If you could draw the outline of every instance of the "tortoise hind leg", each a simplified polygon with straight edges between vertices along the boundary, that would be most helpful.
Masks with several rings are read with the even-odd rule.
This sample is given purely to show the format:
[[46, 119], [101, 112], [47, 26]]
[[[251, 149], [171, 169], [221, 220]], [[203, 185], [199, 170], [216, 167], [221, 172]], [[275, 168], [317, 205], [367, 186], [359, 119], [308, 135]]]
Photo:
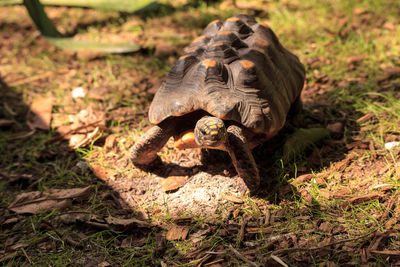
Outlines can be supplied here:
[[170, 137], [174, 134], [174, 124], [170, 122], [165, 121], [157, 125], [156, 125], [149, 129], [135, 144], [130, 150], [130, 159], [136, 166], [148, 168], [153, 166], [161, 161], [158, 156], [157, 153], [167, 142]]
[[245, 137], [243, 133], [243, 129], [236, 125], [232, 125], [227, 128], [228, 136], [228, 143], [227, 148], [228, 152], [232, 159], [232, 161], [239, 176], [239, 181], [240, 189], [242, 193], [246, 193], [249, 191], [254, 192], [258, 187], [260, 183], [260, 178], [258, 169], [255, 161], [251, 151], [248, 145]]
[[300, 96], [299, 95], [291, 105], [287, 116], [287, 117], [289, 120], [294, 118], [298, 114], [302, 112], [303, 106]]

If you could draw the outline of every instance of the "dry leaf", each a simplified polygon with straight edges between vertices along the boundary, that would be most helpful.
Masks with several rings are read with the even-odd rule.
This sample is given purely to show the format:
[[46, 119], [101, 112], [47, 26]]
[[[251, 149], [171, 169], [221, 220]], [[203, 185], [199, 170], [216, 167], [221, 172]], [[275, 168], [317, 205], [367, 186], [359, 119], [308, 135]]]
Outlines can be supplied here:
[[188, 176], [171, 176], [167, 178], [159, 181], [159, 183], [161, 186], [164, 192], [175, 190], [185, 185], [188, 178]]
[[13, 211], [19, 214], [23, 214], [27, 213], [32, 214], [50, 211], [54, 209], [63, 209], [72, 206], [72, 199], [84, 199], [88, 197], [91, 193], [94, 188], [89, 186], [84, 188], [62, 189], [50, 189], [49, 191], [45, 192], [36, 191], [23, 193], [17, 196], [14, 201], [10, 204], [8, 208]]
[[168, 231], [166, 235], [166, 239], [170, 241], [173, 240], [185, 240], [187, 237], [189, 231], [189, 227], [187, 226], [183, 226], [173, 225]]
[[48, 95], [44, 97], [40, 97], [34, 100], [27, 115], [27, 125], [28, 125], [30, 129], [34, 130], [35, 129], [50, 130], [51, 113], [53, 106], [54, 98], [50, 95]]
[[83, 147], [84, 147], [95, 140], [99, 137], [100, 137], [102, 133], [99, 131], [99, 127], [96, 127], [94, 131], [84, 134], [78, 134], [72, 135], [69, 141], [69, 146], [73, 149], [77, 149]]
[[110, 175], [106, 169], [99, 165], [93, 165], [95, 166], [90, 166], [90, 167], [92, 171], [96, 176], [102, 180], [106, 181], [109, 180], [112, 175]]
[[69, 145], [72, 149], [76, 149], [87, 145], [99, 137], [102, 133], [100, 129], [105, 128], [106, 122], [106, 117], [104, 112], [89, 106], [87, 109], [81, 110], [78, 114], [69, 116], [72, 123], [68, 125], [61, 125], [58, 129], [57, 127], [57, 132], [65, 139], [69, 139]]
[[88, 225], [94, 227], [101, 229], [105, 229], [120, 232], [135, 228], [148, 228], [152, 225], [144, 221], [135, 218], [123, 219], [110, 216], [106, 217], [103, 217], [88, 213], [82, 212], [74, 212], [72, 213], [67, 213], [60, 216], [59, 218], [63, 223], [68, 224], [76, 224], [83, 223]]
[[148, 223], [144, 221], [134, 218], [130, 218], [126, 219], [109, 216], [110, 217], [105, 218], [106, 223], [112, 227], [115, 228], [119, 227], [124, 229], [128, 229], [134, 227], [132, 226], [141, 227], [150, 227], [152, 226]]

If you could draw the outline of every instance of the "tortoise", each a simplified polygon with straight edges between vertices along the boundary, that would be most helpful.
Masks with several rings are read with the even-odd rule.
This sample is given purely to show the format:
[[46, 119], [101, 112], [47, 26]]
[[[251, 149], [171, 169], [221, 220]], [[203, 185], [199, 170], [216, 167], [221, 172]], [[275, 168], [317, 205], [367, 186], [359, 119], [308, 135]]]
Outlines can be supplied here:
[[212, 21], [204, 30], [201, 36], [197, 37], [185, 50], [185, 54], [180, 57], [156, 93], [149, 109], [149, 121], [154, 124], [135, 144], [130, 151], [130, 160], [139, 168], [149, 168], [161, 162], [157, 153], [171, 137], [175, 138], [175, 147], [179, 149], [200, 147], [227, 151], [239, 176], [237, 182], [241, 191], [246, 193], [256, 191], [260, 182], [260, 176], [251, 149], [274, 136], [284, 125], [290, 109], [295, 110], [301, 107], [300, 94], [304, 83], [305, 69], [297, 57], [282, 46], [274, 32], [265, 24], [257, 23], [252, 16], [240, 14], [223, 21], [218, 20]]

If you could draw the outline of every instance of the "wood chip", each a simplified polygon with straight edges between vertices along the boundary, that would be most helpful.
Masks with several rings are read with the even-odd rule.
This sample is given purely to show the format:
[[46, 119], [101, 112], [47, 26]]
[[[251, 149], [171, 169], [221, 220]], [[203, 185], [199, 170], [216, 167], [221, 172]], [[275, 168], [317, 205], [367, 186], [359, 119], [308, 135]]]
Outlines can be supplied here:
[[373, 115], [372, 113], [367, 113], [361, 117], [357, 119], [357, 122], [362, 123], [367, 121], [374, 116]]
[[299, 190], [299, 194], [300, 193], [302, 197], [308, 205], [311, 205], [312, 203], [312, 198], [313, 200], [312, 196], [308, 190], [304, 188], [302, 188]]
[[115, 146], [117, 139], [116, 141], [117, 134], [112, 134], [108, 136], [107, 137], [105, 141], [104, 148], [109, 149], [115, 148], [113, 147]]
[[355, 141], [346, 145], [346, 148], [350, 150], [357, 147], [358, 148], [364, 149], [368, 148], [368, 145], [363, 142], [364, 141], [358, 140], [356, 141]]
[[343, 203], [343, 207], [347, 207], [350, 205], [358, 205], [374, 201], [378, 200], [381, 196], [380, 194], [376, 193], [373, 193], [369, 194], [361, 196], [356, 196]]
[[291, 185], [296, 186], [297, 186], [310, 180], [311, 180], [311, 179], [313, 175], [311, 174], [304, 174], [300, 176], [295, 179], [291, 182], [290, 183]]
[[242, 199], [236, 196], [232, 195], [224, 195], [223, 197], [224, 199], [234, 203], [237, 204], [242, 204], [245, 202]]
[[185, 240], [187, 237], [190, 228], [187, 226], [183, 226], [173, 225], [168, 231], [166, 235], [166, 239], [170, 241], [173, 240]]

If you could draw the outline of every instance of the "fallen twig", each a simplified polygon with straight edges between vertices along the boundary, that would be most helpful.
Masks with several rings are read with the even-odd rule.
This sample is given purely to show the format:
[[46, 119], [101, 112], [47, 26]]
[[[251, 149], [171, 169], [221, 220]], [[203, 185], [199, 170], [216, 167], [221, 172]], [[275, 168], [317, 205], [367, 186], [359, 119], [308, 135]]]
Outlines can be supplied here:
[[289, 266], [278, 257], [274, 255], [269, 256], [274, 260], [280, 264], [285, 267], [287, 267]]
[[30, 264], [32, 264], [32, 262], [30, 258], [27, 254], [24, 248], [22, 247], [20, 248], [23, 253]]
[[76, 133], [81, 130], [86, 128], [94, 126], [98, 127], [103, 130], [107, 129], [107, 128], [96, 124], [98, 124], [103, 120], [100, 120], [93, 122], [70, 130], [67, 132], [54, 137], [47, 141], [47, 143], [50, 143], [58, 141], [64, 139], [69, 135]]
[[376, 229], [374, 229], [374, 230], [366, 234], [353, 238], [345, 239], [330, 243], [329, 243], [325, 245], [312, 247], [306, 248], [308, 247], [296, 247], [292, 248], [280, 249], [273, 251], [268, 252], [266, 256], [278, 255], [287, 254], [295, 252], [304, 251], [312, 251], [321, 249], [329, 247], [335, 245], [349, 242], [357, 240], [366, 237], [370, 235], [376, 231]]
[[59, 70], [57, 71], [51, 71], [33, 76], [21, 79], [13, 82], [9, 82], [8, 85], [9, 87], [13, 87], [18, 86], [23, 84], [32, 82], [38, 80], [43, 79], [62, 74], [68, 73], [71, 70]]
[[259, 265], [253, 262], [248, 259], [238, 251], [236, 249], [235, 250], [231, 244], [229, 247], [229, 250], [235, 254], [235, 256], [236, 256], [240, 259], [248, 264], [248, 265], [256, 267], [259, 267]]

